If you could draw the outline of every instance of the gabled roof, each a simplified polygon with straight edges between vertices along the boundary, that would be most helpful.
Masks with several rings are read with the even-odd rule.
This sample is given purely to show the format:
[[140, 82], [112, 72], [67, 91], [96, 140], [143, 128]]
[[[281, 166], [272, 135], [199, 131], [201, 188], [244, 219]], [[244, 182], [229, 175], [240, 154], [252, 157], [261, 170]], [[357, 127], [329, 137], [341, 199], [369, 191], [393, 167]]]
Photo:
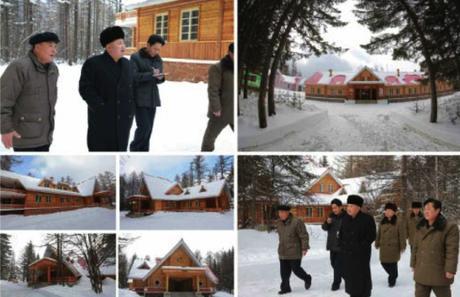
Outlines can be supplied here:
[[[43, 257], [29, 264], [29, 266], [35, 265], [34, 264], [44, 260], [49, 260], [55, 262], [57, 262], [57, 253], [55, 248], [50, 245], [48, 245], [45, 250]], [[61, 258], [62, 262], [69, 270], [75, 277], [80, 277], [81, 275], [79, 271], [75, 268], [73, 264], [65, 259], [63, 255], [61, 255]]]
[[[199, 185], [183, 189], [177, 182], [172, 182], [167, 179], [160, 177], [153, 176], [143, 173], [143, 179], [144, 183], [150, 195], [151, 199], [155, 200], [159, 200], [180, 201], [194, 199], [202, 199], [215, 197], [219, 196], [224, 189], [226, 182], [224, 179], [211, 182], [207, 183], [203, 183]], [[179, 187], [182, 192], [179, 194], [168, 194], [166, 193], [175, 187]]]
[[[152, 274], [160, 268], [161, 268], [168, 258], [172, 256], [178, 249], [182, 247], [195, 265], [194, 267], [202, 268], [206, 268], [207, 266], [202, 265], [195, 256], [183, 239], [181, 239], [161, 260], [142, 277], [142, 280], [145, 281]], [[210, 280], [217, 284], [218, 280], [216, 276], [212, 273], [212, 272], [209, 268], [205, 270], [206, 275], [210, 278]]]
[[343, 187], [343, 183], [342, 182], [334, 173], [332, 169], [333, 168], [327, 167], [329, 168], [320, 167], [315, 169], [314, 168], [314, 172], [310, 172], [314, 175], [319, 176], [314, 180], [313, 180], [307, 188], [307, 192], [317, 183], [324, 177], [328, 175], [328, 174], [342, 187]]
[[76, 186], [79, 192], [75, 192], [67, 190], [56, 189], [40, 186], [40, 184], [44, 178], [37, 178], [19, 174], [14, 172], [4, 170], [0, 170], [0, 179], [13, 180], [17, 182], [23, 186], [25, 190], [32, 191], [54, 194], [61, 194], [86, 197], [93, 194], [95, 182], [96, 178], [94, 177], [81, 182]]
[[131, 268], [128, 274], [128, 278], [139, 279], [143, 278], [150, 270], [152, 268], [155, 266], [155, 263], [149, 259], [145, 258], [136, 258], [133, 263], [132, 262]]
[[374, 76], [376, 77], [379, 82], [383, 83], [383, 81], [379, 75], [378, 75], [372, 70], [366, 66], [365, 66], [357, 72], [355, 76], [354, 76], [348, 81], [350, 82], [354, 81], [355, 78], [359, 76], [362, 72], [367, 70], [368, 71]]

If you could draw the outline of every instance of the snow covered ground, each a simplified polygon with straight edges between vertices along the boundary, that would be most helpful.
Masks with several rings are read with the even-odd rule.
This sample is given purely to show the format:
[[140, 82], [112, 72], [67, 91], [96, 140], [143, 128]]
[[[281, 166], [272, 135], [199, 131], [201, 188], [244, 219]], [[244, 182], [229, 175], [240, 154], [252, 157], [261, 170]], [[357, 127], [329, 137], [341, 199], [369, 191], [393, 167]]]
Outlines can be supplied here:
[[53, 213], [49, 214], [33, 215], [28, 216], [18, 215], [0, 215], [0, 223], [2, 230], [18, 230], [22, 229], [27, 230], [114, 230], [116, 226], [116, 212], [114, 209], [110, 209], [98, 207], [93, 207], [89, 208], [84, 208], [76, 210]]
[[125, 211], [120, 212], [120, 229], [127, 230], [198, 230], [226, 230], [233, 229], [234, 210], [223, 213], [209, 212], [157, 212], [149, 216], [134, 218], [126, 217], [127, 212]]
[[[150, 148], [154, 152], [167, 152], [200, 151], [202, 138], [207, 124], [207, 110], [208, 106], [207, 91], [207, 84], [201, 83], [177, 82], [168, 81], [159, 86], [162, 106], [157, 108]], [[60, 75], [58, 82], [58, 100], [56, 106], [56, 111], [54, 140], [50, 151], [54, 153], [76, 153], [87, 152], [86, 140], [87, 122], [87, 106], [78, 93], [78, 85], [81, 69], [81, 65], [70, 66], [66, 64], [58, 64]], [[229, 153], [234, 151], [236, 136], [228, 126], [216, 140], [215, 151], [222, 153]], [[130, 142], [133, 138], [136, 125], [134, 121], [130, 137]], [[4, 71], [7, 65], [0, 65], [0, 76]], [[6, 150], [0, 143], [0, 151]]]
[[[139, 297], [139, 295], [128, 289], [121, 289], [120, 288], [118, 297]], [[233, 297], [233, 295], [225, 292], [218, 292], [212, 296], [216, 297]]]
[[28, 287], [26, 283], [21, 282], [16, 284], [2, 280], [0, 282], [0, 291], [2, 297], [112, 297], [116, 296], [116, 283], [114, 280], [106, 278], [103, 282], [103, 294], [97, 294], [93, 292], [88, 278], [83, 275], [78, 283], [72, 287], [56, 285], [48, 286], [36, 289]]
[[[426, 99], [417, 103], [424, 109], [418, 113], [414, 112], [415, 102], [384, 104], [349, 104], [329, 102], [305, 101], [303, 111], [290, 107], [282, 103], [277, 105], [277, 116], [268, 118], [268, 129], [258, 129], [257, 104], [254, 95], [247, 99], [240, 99], [240, 106], [243, 116], [239, 117], [238, 124], [240, 149], [254, 151], [401, 151], [460, 151], [460, 118], [454, 126], [450, 121], [445, 108], [445, 103], [450, 100], [460, 102], [460, 93], [439, 98], [439, 106], [438, 123], [434, 124], [429, 123], [430, 102]], [[266, 131], [275, 129], [282, 130], [283, 134], [275, 140], [269, 138]], [[320, 111], [327, 112], [319, 118], [315, 115]], [[244, 140], [252, 138], [255, 139], [251, 144]], [[265, 138], [263, 142], [260, 137]]]
[[[277, 253], [278, 236], [276, 232], [269, 233], [252, 230], [239, 230], [238, 235], [239, 246], [238, 271], [238, 297], [256, 297], [277, 296], [280, 282], [279, 269], [279, 263]], [[307, 225], [307, 229], [310, 235], [310, 243], [311, 249], [302, 260], [302, 266], [312, 277], [312, 287], [306, 292], [301, 281], [293, 274], [291, 278], [291, 285], [293, 292], [289, 297], [349, 297], [344, 291], [343, 281], [339, 291], [335, 292], [330, 291], [333, 277], [332, 270], [330, 266], [329, 253], [325, 248], [326, 244], [326, 232], [322, 231], [319, 225]], [[371, 262], [371, 268], [373, 284], [372, 297], [404, 296], [414, 296], [414, 288], [413, 275], [409, 266], [410, 254], [406, 249], [399, 264], [399, 277], [395, 288], [389, 288], [387, 284], [387, 276], [380, 264], [377, 250], [374, 247]], [[458, 277], [452, 288], [452, 297], [460, 293], [460, 281]]]

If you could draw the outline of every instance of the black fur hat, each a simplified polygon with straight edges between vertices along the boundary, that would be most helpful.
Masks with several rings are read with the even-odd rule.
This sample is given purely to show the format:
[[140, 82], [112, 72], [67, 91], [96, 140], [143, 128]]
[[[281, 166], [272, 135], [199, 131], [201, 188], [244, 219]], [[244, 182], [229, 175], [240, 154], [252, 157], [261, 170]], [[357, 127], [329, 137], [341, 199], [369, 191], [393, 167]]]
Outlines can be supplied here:
[[358, 206], [361, 207], [363, 206], [364, 201], [362, 197], [358, 195], [349, 195], [347, 199], [347, 204], [353, 204]]
[[30, 37], [29, 42], [30, 45], [34, 45], [38, 43], [45, 42], [52, 42], [59, 43], [60, 41], [57, 35], [58, 34], [56, 34], [52, 32], [43, 32], [35, 34], [34, 35]]
[[120, 39], [124, 39], [125, 35], [121, 27], [117, 26], [113, 26], [105, 29], [100, 33], [100, 42], [102, 46], [103, 47], [115, 40]]

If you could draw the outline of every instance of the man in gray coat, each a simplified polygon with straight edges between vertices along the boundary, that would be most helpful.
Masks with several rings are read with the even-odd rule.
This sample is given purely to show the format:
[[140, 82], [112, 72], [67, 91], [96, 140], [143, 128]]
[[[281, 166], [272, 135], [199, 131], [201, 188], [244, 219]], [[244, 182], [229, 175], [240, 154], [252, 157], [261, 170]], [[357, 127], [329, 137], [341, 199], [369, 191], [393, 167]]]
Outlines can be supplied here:
[[301, 267], [302, 257], [306, 255], [310, 247], [309, 244], [309, 236], [306, 230], [305, 224], [300, 220], [294, 217], [290, 212], [290, 207], [287, 205], [280, 205], [278, 208], [278, 213], [279, 219], [277, 222], [277, 230], [279, 237], [279, 244], [278, 251], [280, 263], [280, 272], [282, 281], [280, 287], [279, 295], [286, 294], [291, 292], [290, 281], [290, 277], [292, 272], [304, 282], [305, 289], [310, 289], [312, 277]]
[[208, 97], [209, 101], [208, 114], [209, 121], [203, 138], [201, 150], [204, 151], [213, 151], [215, 140], [224, 128], [229, 125], [233, 131], [234, 107], [234, 101], [233, 97], [234, 81], [233, 58], [234, 46], [232, 42], [229, 46], [227, 55], [218, 63], [211, 66], [208, 73]]
[[1, 78], [1, 126], [2, 142], [6, 149], [12, 148], [16, 151], [48, 151], [53, 140], [55, 106], [57, 99], [57, 82], [59, 74], [57, 66], [53, 61], [57, 53], [58, 36], [51, 32], [44, 32], [33, 35], [29, 40], [29, 44], [33, 47], [25, 57], [12, 62], [6, 69]]
[[161, 47], [166, 43], [160, 35], [151, 35], [147, 42], [147, 47], [142, 48], [137, 52], [132, 55], [130, 61], [133, 72], [134, 88], [134, 96], [136, 108], [136, 116], [135, 114], [137, 128], [136, 129], [134, 139], [130, 145], [130, 151], [149, 151], [150, 138], [152, 131], [157, 107], [161, 106], [160, 96], [158, 86], [166, 80], [163, 71], [163, 63], [160, 55]]

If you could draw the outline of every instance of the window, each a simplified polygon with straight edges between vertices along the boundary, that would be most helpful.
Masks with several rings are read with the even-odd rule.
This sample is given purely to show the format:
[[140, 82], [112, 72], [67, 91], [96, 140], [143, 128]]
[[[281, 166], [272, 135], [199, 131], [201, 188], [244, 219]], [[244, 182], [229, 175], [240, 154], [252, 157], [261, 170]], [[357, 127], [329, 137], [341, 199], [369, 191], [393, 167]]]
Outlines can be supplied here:
[[161, 13], [163, 14], [158, 14], [156, 15], [155, 24], [155, 33], [160, 36], [166, 41], [167, 41], [168, 33], [168, 14], [166, 13]]
[[320, 184], [320, 192], [323, 193], [324, 191], [324, 185], [322, 184]]
[[41, 201], [41, 196], [40, 195], [36, 195], [35, 197], [35, 201], [36, 203], [40, 203]]
[[342, 90], [340, 88], [338, 91], [338, 95], [342, 95]]
[[314, 87], [311, 87], [310, 93], [313, 95], [314, 93]]
[[181, 14], [181, 40], [186, 41], [193, 40], [197, 40], [198, 38], [198, 33], [199, 15], [199, 11], [196, 7], [195, 9], [183, 10]]
[[331, 185], [328, 185], [328, 192], [331, 193], [335, 190], [334, 189], [333, 185], [329, 184]]
[[323, 208], [318, 208], [318, 217], [323, 217], [324, 213]]
[[195, 207], [200, 207], [200, 203], [199, 200], [196, 200], [195, 203]]
[[155, 280], [155, 287], [159, 288], [160, 286], [160, 281], [159, 280]]
[[68, 202], [71, 202], [71, 198], [66, 198], [67, 203]]
[[306, 217], [312, 217], [312, 208], [311, 207], [307, 207], [306, 210]]
[[65, 203], [65, 198], [61, 197], [60, 200], [61, 203]]
[[46, 203], [51, 203], [51, 196], [46, 196]]
[[321, 93], [321, 89], [319, 87], [317, 90], [317, 94], [320, 95]]

